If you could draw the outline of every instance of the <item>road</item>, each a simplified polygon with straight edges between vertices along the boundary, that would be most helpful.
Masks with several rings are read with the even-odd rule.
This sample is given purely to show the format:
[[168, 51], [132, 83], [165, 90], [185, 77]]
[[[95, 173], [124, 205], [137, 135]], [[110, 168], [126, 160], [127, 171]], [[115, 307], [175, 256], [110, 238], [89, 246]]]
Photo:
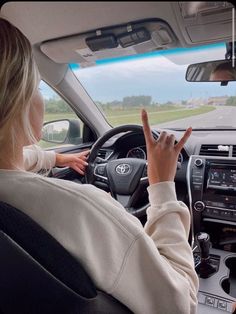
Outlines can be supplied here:
[[151, 127], [158, 128], [158, 127], [165, 128], [163, 127], [170, 128], [186, 128], [190, 126], [193, 128], [199, 128], [204, 127], [209, 128], [213, 127], [214, 128], [218, 126], [222, 127], [229, 127], [231, 126], [236, 128], [236, 107], [230, 106], [225, 106], [221, 107], [218, 107], [213, 111], [195, 116], [177, 120], [163, 123]]

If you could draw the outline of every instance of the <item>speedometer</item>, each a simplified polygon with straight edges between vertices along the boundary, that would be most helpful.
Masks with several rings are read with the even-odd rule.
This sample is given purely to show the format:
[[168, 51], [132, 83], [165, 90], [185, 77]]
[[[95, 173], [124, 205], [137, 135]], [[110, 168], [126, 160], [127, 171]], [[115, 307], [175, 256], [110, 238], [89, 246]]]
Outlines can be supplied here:
[[127, 158], [131, 158], [146, 159], [146, 154], [144, 150], [139, 147], [135, 147], [137, 148], [134, 148], [128, 151], [128, 152], [126, 156]]

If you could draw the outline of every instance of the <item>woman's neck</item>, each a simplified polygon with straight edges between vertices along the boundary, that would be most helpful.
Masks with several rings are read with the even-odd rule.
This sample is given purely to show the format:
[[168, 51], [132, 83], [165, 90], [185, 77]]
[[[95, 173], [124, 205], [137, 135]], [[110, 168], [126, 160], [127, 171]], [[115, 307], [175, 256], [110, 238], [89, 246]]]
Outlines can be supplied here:
[[17, 170], [25, 170], [24, 167], [23, 150], [23, 146], [18, 146], [14, 147], [14, 151], [10, 145], [4, 145], [1, 147], [0, 158], [0, 169]]

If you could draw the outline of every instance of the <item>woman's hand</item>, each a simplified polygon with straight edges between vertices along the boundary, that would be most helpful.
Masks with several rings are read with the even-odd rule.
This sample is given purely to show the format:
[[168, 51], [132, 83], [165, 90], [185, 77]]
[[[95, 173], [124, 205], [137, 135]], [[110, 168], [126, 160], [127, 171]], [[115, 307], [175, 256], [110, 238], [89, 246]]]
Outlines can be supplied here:
[[73, 154], [56, 154], [56, 164], [54, 165], [61, 167], [65, 167], [67, 166], [73, 169], [82, 175], [84, 175], [86, 166], [89, 164], [86, 162], [88, 154], [89, 154], [90, 150], [87, 150], [82, 152]]
[[160, 136], [157, 141], [154, 139], [149, 125], [147, 112], [144, 110], [142, 110], [142, 120], [144, 133], [147, 149], [148, 173], [149, 185], [153, 184], [166, 181], [174, 181], [177, 165], [178, 157], [181, 150], [191, 134], [193, 128], [188, 128], [185, 132], [183, 136], [177, 144], [175, 144], [175, 137], [173, 134], [169, 135], [166, 131], [161, 132]]

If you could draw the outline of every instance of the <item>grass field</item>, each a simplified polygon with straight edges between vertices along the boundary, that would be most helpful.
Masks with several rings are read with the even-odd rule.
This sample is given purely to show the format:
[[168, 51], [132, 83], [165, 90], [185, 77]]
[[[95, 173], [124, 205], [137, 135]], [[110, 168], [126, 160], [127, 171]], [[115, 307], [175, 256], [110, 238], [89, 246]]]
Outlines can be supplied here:
[[[162, 107], [160, 111], [156, 108], [151, 107], [151, 108], [147, 110], [149, 114], [149, 119], [150, 125], [155, 125], [166, 122], [180, 119], [205, 113], [215, 110], [215, 107], [209, 106], [203, 106], [198, 108], [192, 109], [176, 109], [176, 107], [169, 107], [165, 109], [168, 109], [164, 111]], [[105, 114], [107, 118], [107, 120], [112, 126], [116, 126], [124, 124], [141, 124], [140, 109], [135, 109], [131, 110], [106, 110]], [[65, 113], [51, 114], [45, 113], [45, 121], [50, 121], [62, 119], [71, 119], [76, 118], [76, 115], [72, 113]], [[38, 144], [44, 148], [48, 148], [56, 145], [52, 143], [47, 143], [42, 141]]]
[[[159, 111], [155, 109], [151, 109], [147, 110], [149, 114], [149, 119], [150, 125], [154, 125], [170, 121], [172, 121], [192, 116], [198, 115], [204, 113], [206, 113], [215, 109], [214, 107], [206, 106], [193, 109], [180, 109], [170, 110], [162, 111], [164, 110]], [[134, 123], [137, 124], [141, 124], [140, 111], [140, 109], [135, 109], [137, 110], [130, 111], [126, 113], [118, 112], [114, 115], [114, 111], [113, 113], [107, 113], [107, 119], [112, 126], [117, 126], [117, 125]]]
[[[155, 124], [167, 122], [176, 120], [209, 112], [210, 111], [215, 110], [215, 108], [211, 106], [203, 106], [198, 108], [192, 109], [176, 109], [176, 107], [169, 107], [164, 110], [163, 108], [159, 109], [151, 107], [151, 108], [147, 110], [149, 114], [149, 120], [151, 125], [155, 125]], [[109, 123], [113, 126], [124, 124], [128, 124], [132, 123], [139, 124], [141, 123], [140, 114], [140, 109], [127, 110], [123, 110], [108, 110], [104, 111], [105, 114]], [[50, 121], [54, 120], [65, 119], [76, 118], [76, 115], [72, 113], [65, 113], [51, 114], [45, 113], [45, 121]]]

